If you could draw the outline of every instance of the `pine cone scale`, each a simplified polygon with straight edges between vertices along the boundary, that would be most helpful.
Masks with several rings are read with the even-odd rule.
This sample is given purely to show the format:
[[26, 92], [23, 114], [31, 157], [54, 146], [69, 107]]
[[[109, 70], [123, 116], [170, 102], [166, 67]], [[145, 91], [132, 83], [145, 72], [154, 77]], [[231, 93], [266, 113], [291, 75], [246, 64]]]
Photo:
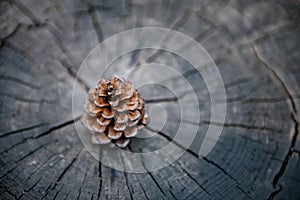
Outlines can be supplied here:
[[113, 118], [114, 117], [114, 113], [113, 112], [109, 107], [105, 107], [103, 110], [102, 115], [101, 116], [107, 119]]
[[124, 132], [125, 137], [129, 138], [132, 137], [136, 136], [138, 130], [137, 127], [128, 127]]
[[126, 128], [126, 124], [122, 124], [115, 122], [114, 128], [113, 129], [117, 131], [124, 131]]
[[102, 133], [92, 133], [92, 138], [91, 136], [92, 142], [92, 143], [97, 144], [107, 144], [111, 142], [111, 139], [106, 136], [106, 133], [105, 135], [102, 131]]
[[130, 140], [130, 139], [123, 137], [125, 138], [121, 138], [115, 141], [115, 144], [119, 147], [124, 148], [129, 144]]

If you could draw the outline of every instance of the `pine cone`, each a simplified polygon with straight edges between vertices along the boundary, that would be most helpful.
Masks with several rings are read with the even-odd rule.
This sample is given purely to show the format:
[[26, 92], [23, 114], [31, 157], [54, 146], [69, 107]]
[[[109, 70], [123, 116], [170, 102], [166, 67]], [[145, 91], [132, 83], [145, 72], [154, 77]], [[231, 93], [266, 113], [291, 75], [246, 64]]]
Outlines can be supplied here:
[[82, 119], [82, 123], [92, 134], [92, 143], [97, 144], [105, 144], [112, 142], [118, 146], [123, 148], [127, 146], [130, 141], [130, 138], [136, 136], [138, 129], [145, 125], [147, 121], [147, 117], [145, 113], [144, 100], [137, 90], [133, 88], [132, 83], [121, 78], [117, 77], [113, 77], [109, 80], [103, 79], [99, 81], [96, 88], [90, 89], [89, 94], [84, 106], [85, 113], [86, 113]]

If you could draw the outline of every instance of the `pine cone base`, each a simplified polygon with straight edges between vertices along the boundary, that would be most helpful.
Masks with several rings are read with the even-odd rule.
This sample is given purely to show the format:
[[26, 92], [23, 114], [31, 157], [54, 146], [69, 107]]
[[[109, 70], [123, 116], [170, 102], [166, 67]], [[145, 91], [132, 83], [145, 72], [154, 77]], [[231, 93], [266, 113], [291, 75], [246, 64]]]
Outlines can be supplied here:
[[133, 87], [132, 83], [116, 76], [109, 79], [101, 79], [98, 83], [96, 88], [90, 89], [88, 96], [84, 105], [84, 109], [85, 113], [81, 121], [83, 125], [91, 134], [91, 140], [93, 144], [107, 144], [111, 142], [122, 148], [126, 147], [129, 143], [131, 138], [136, 136], [138, 132], [138, 129], [142, 128], [147, 122], [147, 116], [145, 112], [144, 99], [137, 90]]

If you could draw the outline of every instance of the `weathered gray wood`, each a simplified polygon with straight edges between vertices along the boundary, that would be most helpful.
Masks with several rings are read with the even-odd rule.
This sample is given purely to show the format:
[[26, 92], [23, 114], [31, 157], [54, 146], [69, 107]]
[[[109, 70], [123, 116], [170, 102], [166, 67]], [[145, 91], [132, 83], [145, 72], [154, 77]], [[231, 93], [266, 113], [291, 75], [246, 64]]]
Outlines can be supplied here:
[[[92, 1], [65, 0], [61, 1], [7, 0], [0, 3], [0, 199], [203, 199], [299, 199], [300, 175], [299, 155], [300, 149], [299, 129], [300, 111], [300, 56], [299, 1], [277, 0], [273, 1], [215, 0], [187, 1], [172, 0], [156, 1]], [[121, 172], [106, 166], [95, 159], [84, 147], [79, 138], [74, 125], [82, 115], [81, 104], [75, 107], [72, 115], [72, 91], [77, 72], [83, 60], [98, 43], [117, 33], [134, 28], [153, 26], [169, 28], [182, 32], [193, 38], [205, 48], [215, 61], [225, 83], [227, 107], [227, 113], [222, 135], [213, 150], [205, 158], [198, 158], [198, 152], [209, 124], [221, 126], [219, 121], [210, 121], [211, 113], [210, 95], [202, 77], [187, 61], [168, 52], [146, 49], [128, 53], [113, 62], [114, 66], [124, 65], [126, 69], [140, 70], [141, 61], [154, 62], [170, 66], [182, 73], [193, 87], [197, 97], [201, 114], [200, 123], [189, 117], [182, 121], [188, 133], [193, 127], [198, 127], [197, 135], [191, 147], [175, 162], [160, 170], [141, 174]], [[137, 152], [147, 152], [155, 150], [167, 144], [175, 136], [180, 115], [178, 99], [165, 87], [154, 85], [140, 89], [146, 100], [147, 107], [159, 106], [165, 110], [167, 121], [161, 131], [158, 119], [143, 131], [155, 136], [145, 139], [134, 139], [126, 150]], [[87, 89], [92, 86], [88, 76], [78, 77], [79, 84], [75, 97], [79, 102], [84, 100]], [[178, 97], [188, 105], [191, 91], [185, 91], [186, 88], [178, 88], [183, 92]], [[179, 77], [172, 77], [164, 82], [166, 86], [182, 84]], [[178, 149], [182, 148], [182, 141], [174, 141]], [[105, 72], [109, 75], [115, 72], [111, 69]], [[192, 108], [187, 106], [185, 115]], [[124, 156], [124, 166], [128, 164]], [[219, 99], [220, 104], [225, 99]]]

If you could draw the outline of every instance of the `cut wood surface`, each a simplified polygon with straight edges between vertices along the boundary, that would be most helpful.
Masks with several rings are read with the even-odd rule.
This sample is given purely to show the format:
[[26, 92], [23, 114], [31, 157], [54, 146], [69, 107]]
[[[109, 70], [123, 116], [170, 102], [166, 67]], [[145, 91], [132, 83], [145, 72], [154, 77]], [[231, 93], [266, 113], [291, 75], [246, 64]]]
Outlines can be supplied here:
[[[184, 0], [143, 1], [129, 0], [124, 1], [92, 0], [8, 0], [0, 2], [0, 175], [0, 199], [300, 199], [300, 138], [299, 134], [300, 108], [300, 2], [296, 0], [251, 1], [239, 0]], [[226, 92], [227, 111], [224, 125], [217, 121], [211, 121], [211, 101], [209, 92], [201, 76], [187, 61], [169, 52], [146, 49], [130, 52], [111, 64], [115, 66], [133, 67], [138, 73], [143, 72], [140, 62], [158, 63], [176, 68], [192, 86], [199, 102], [200, 122], [186, 116], [181, 122], [186, 128], [186, 134], [195, 127], [199, 129], [193, 143], [181, 157], [169, 165], [159, 170], [143, 173], [128, 173], [111, 168], [95, 159], [85, 147], [79, 137], [75, 125], [79, 122], [83, 112], [83, 107], [72, 107], [73, 86], [80, 66], [93, 48], [112, 35], [131, 29], [150, 26], [168, 28], [181, 32], [194, 39], [205, 48], [214, 61], [223, 79]], [[154, 119], [142, 132], [155, 135], [146, 139], [137, 138], [132, 140], [126, 151], [145, 152], [153, 151], [169, 143], [176, 134], [180, 117], [178, 98], [189, 104], [190, 92], [180, 87], [181, 83], [176, 76], [164, 81], [166, 85], [173, 85], [182, 90], [182, 95], [177, 98], [173, 93], [163, 86], [155, 85], [139, 88], [146, 100], [146, 108], [153, 107], [153, 113], [163, 111], [158, 119]], [[211, 152], [202, 158], [197, 155], [209, 125], [224, 126], [221, 136]], [[83, 102], [89, 88], [94, 86], [88, 76], [79, 77], [74, 98]], [[123, 72], [111, 69], [106, 71], [106, 75]], [[164, 118], [167, 119], [161, 131], [159, 122]], [[175, 141], [176, 148], [183, 148], [180, 141]], [[186, 106], [186, 112], [193, 107]]]

